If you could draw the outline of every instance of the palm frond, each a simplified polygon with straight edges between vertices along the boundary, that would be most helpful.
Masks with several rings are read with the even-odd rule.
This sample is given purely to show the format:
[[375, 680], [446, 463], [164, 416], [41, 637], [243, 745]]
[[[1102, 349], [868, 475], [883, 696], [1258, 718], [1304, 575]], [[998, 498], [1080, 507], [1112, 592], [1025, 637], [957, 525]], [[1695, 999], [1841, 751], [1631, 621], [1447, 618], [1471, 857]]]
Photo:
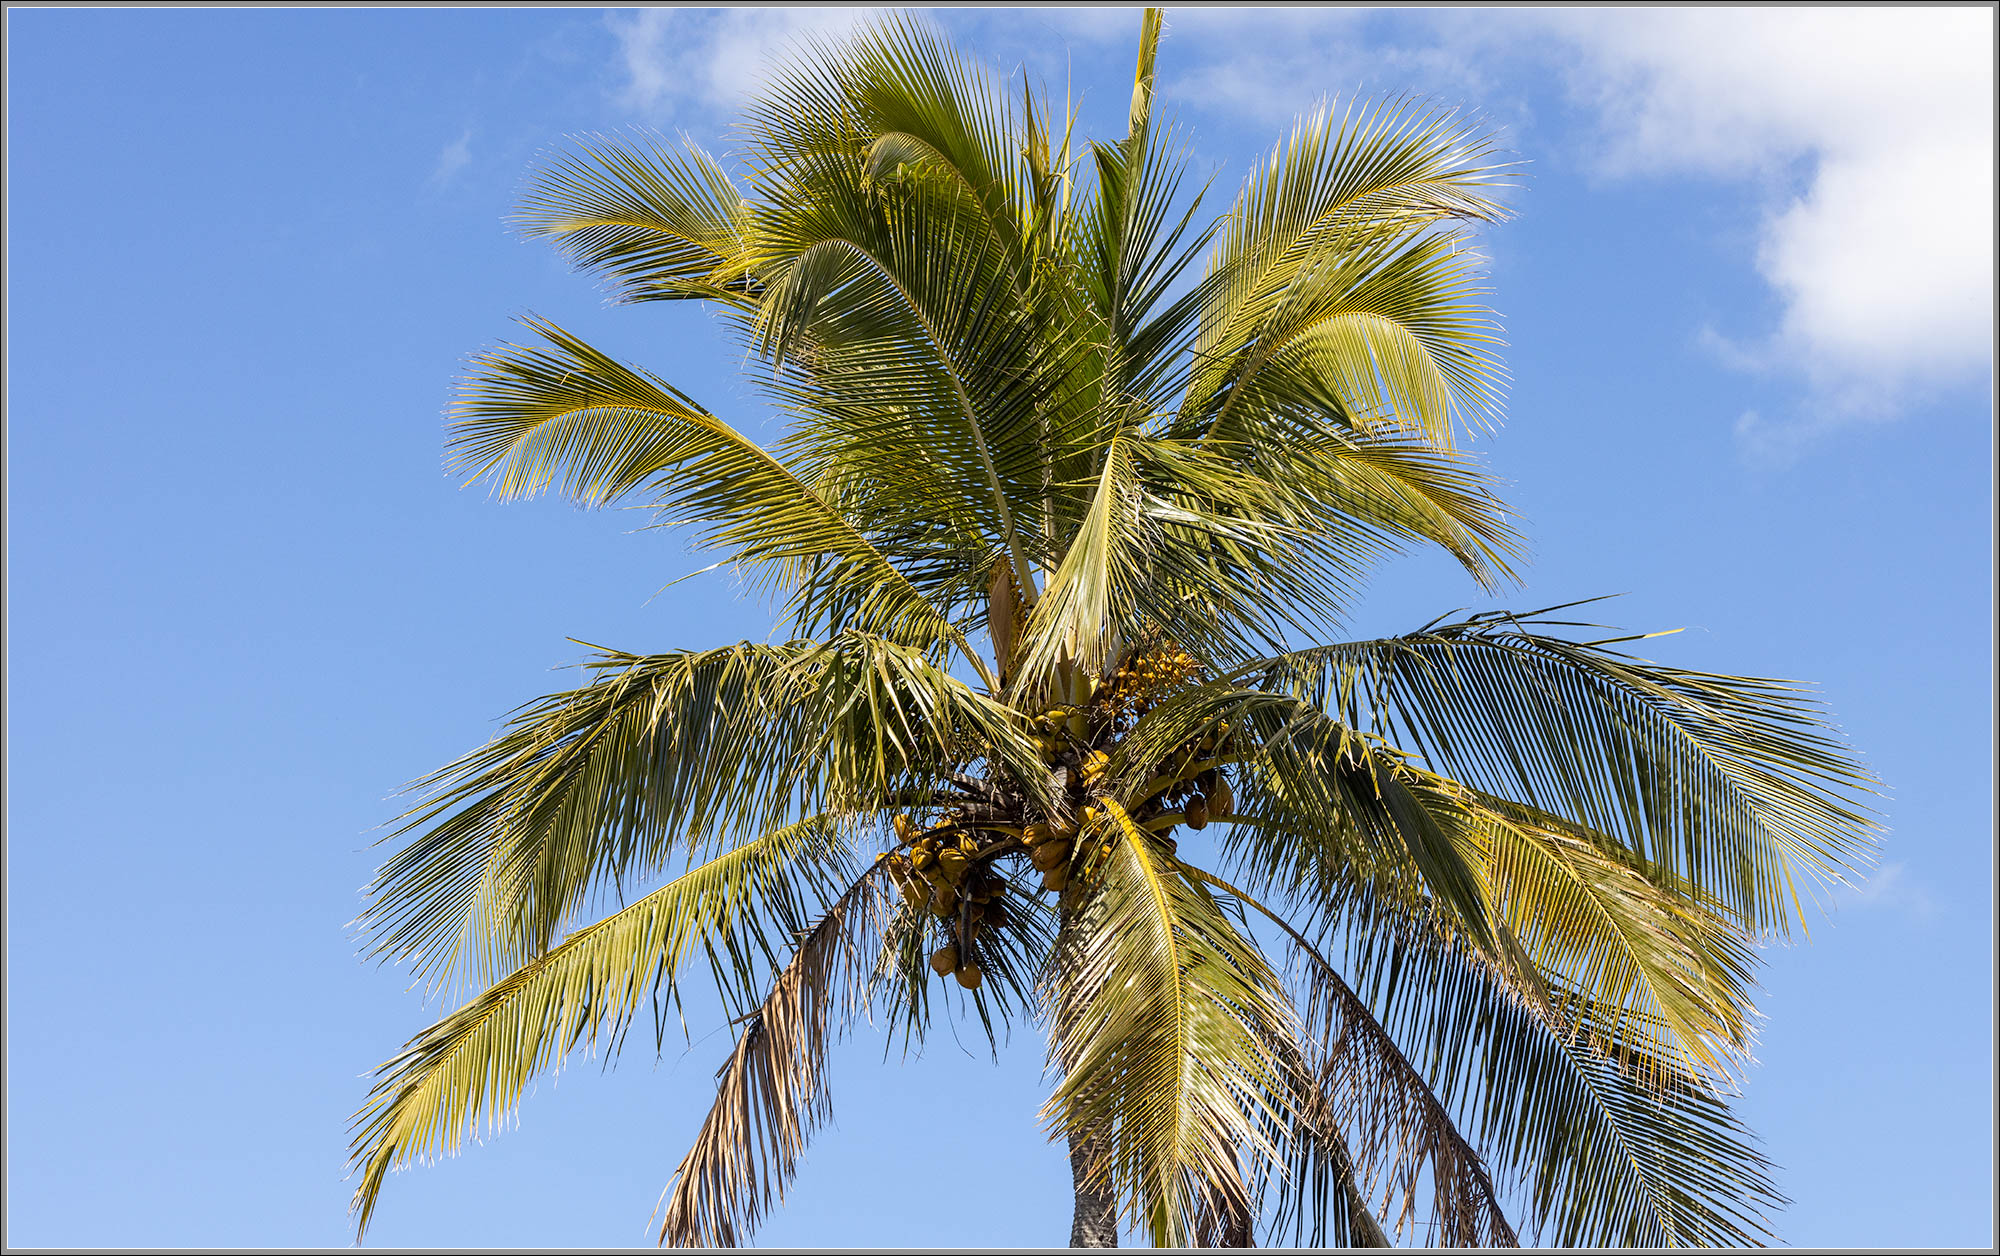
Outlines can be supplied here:
[[1607, 1034], [1620, 1013], [1552, 991], [1565, 1012], [1557, 1013], [1546, 976], [1468, 945], [1439, 919], [1384, 901], [1354, 901], [1336, 929], [1347, 948], [1353, 987], [1418, 1064], [1441, 1099], [1458, 1111], [1491, 1165], [1524, 1183], [1530, 1231], [1538, 1241], [1560, 1246], [1663, 1247], [1750, 1247], [1771, 1239], [1769, 1214], [1786, 1202], [1772, 1184], [1769, 1163], [1721, 1096], [1684, 1081], [1662, 1087], [1647, 1079], [1676, 1076], [1667, 1062], [1639, 1063]]
[[614, 291], [626, 301], [753, 298], [760, 286], [751, 271], [754, 256], [747, 203], [718, 161], [683, 137], [681, 153], [673, 153], [656, 136], [642, 135], [629, 140], [600, 136], [577, 139], [539, 171], [516, 220], [526, 236], [551, 238], [580, 269], [603, 272], [614, 281]]
[[824, 1067], [828, 1043], [865, 1005], [867, 962], [887, 908], [876, 865], [861, 875], [800, 938], [791, 959], [778, 974], [718, 1074], [717, 1099], [665, 1194], [660, 1243], [696, 1247], [733, 1247], [748, 1236], [762, 1216], [781, 1201], [813, 1128], [831, 1114]]
[[955, 644], [972, 656], [958, 631], [860, 531], [813, 491], [809, 470], [788, 466], [663, 382], [620, 364], [551, 324], [528, 320], [553, 349], [512, 346], [481, 356], [463, 385], [453, 438], [454, 465], [481, 475], [498, 472], [499, 491], [508, 496], [531, 495], [555, 485], [585, 504], [604, 504], [651, 481], [655, 507], [676, 522], [705, 525], [701, 539], [790, 598], [795, 613], [831, 599], [848, 608], [851, 623], [922, 644]]
[[1488, 793], [1521, 801], [1615, 840], [1646, 863], [1719, 903], [1744, 929], [1785, 931], [1799, 915], [1795, 872], [1822, 886], [1841, 883], [1856, 859], [1867, 857], [1879, 828], [1855, 799], [1875, 784], [1838, 741], [1802, 685], [1778, 680], [1728, 676], [1659, 666], [1594, 644], [1538, 633], [1532, 617], [1487, 614], [1400, 637], [1306, 650], [1275, 660], [1261, 670], [1263, 682], [1302, 696], [1353, 724], [1393, 738], [1442, 773]]
[[1466, 1247], [1519, 1246], [1482, 1160], [1425, 1079], [1330, 962], [1281, 915], [1225, 881], [1197, 870], [1195, 877], [1267, 916], [1286, 937], [1304, 968], [1304, 1038], [1315, 1047], [1304, 1073], [1308, 1098], [1284, 1168], [1279, 1217], [1294, 1216], [1296, 1236], [1312, 1247], [1323, 1246], [1330, 1219], [1352, 1239], [1355, 1223], [1344, 1215], [1350, 1202], [1331, 1182], [1351, 1155], [1344, 1130], [1358, 1134], [1361, 1175], [1380, 1185], [1386, 1200], [1402, 1199], [1396, 1227], [1401, 1232], [1412, 1217], [1420, 1189], [1429, 1188], [1432, 1200], [1427, 1239], [1434, 1245]]
[[441, 986], [461, 975], [502, 974], [546, 945], [582, 905], [592, 888], [661, 870], [677, 842], [694, 833], [725, 841], [753, 835], [782, 822], [794, 795], [773, 787], [795, 762], [804, 735], [797, 706], [786, 703], [796, 662], [813, 643], [745, 644], [641, 657], [606, 651], [586, 666], [597, 678], [581, 688], [551, 695], [521, 708], [502, 735], [411, 786], [430, 795], [386, 840], [411, 839], [377, 871], [360, 924], [373, 939], [373, 955], [415, 962], [417, 974]]
[[1290, 1092], [1281, 1042], [1291, 1037], [1291, 1015], [1261, 954], [1229, 924], [1212, 899], [1159, 842], [1114, 805], [1080, 840], [1104, 847], [1102, 880], [1089, 906], [1059, 941], [1051, 1003], [1051, 1060], [1063, 1079], [1044, 1110], [1055, 1134], [1104, 1148], [1098, 1171], [1160, 1247], [1212, 1242], [1230, 1218], [1247, 1207], [1248, 1189], [1237, 1166], [1237, 1146], [1272, 1152], [1263, 1125]]
[[[1451, 266], [1455, 236], [1424, 234], [1445, 218], [1490, 222], [1503, 212], [1485, 193], [1510, 181], [1506, 163], [1494, 162], [1492, 143], [1450, 112], [1422, 113], [1406, 101], [1374, 109], [1320, 107], [1296, 123], [1287, 145], [1273, 151], [1246, 182], [1210, 261], [1211, 294], [1195, 354], [1199, 365], [1181, 409], [1181, 420], [1202, 428], [1242, 402], [1234, 388], [1270, 365], [1314, 320], [1305, 292], [1339, 290], [1327, 281], [1358, 258], [1432, 260], [1444, 249], [1443, 273], [1464, 274]], [[1497, 401], [1498, 367], [1480, 346], [1489, 339], [1487, 318], [1462, 306], [1463, 283], [1453, 280], [1435, 293], [1403, 304], [1379, 322], [1348, 319], [1348, 342], [1319, 363], [1351, 407], [1382, 406], [1423, 427], [1434, 441], [1449, 443], [1454, 409], [1482, 419]]]
[[1040, 760], [1011, 711], [952, 677], [920, 650], [852, 631], [826, 642], [742, 643], [721, 649], [640, 656], [606, 652], [587, 665], [600, 679], [528, 705], [501, 737], [417, 783], [432, 794], [391, 837], [417, 835], [378, 871], [361, 924], [374, 939], [373, 954], [416, 961], [418, 973], [440, 985], [467, 971], [496, 975], [544, 949], [597, 889], [661, 871], [677, 848], [745, 838], [793, 816], [830, 808], [852, 815], [900, 804], [936, 784], [935, 769], [989, 760], [1020, 771]]
[[1437, 902], [1475, 938], [1490, 939], [1489, 902], [1474, 850], [1459, 831], [1458, 820], [1409, 772], [1399, 751], [1381, 738], [1340, 723], [1312, 704], [1287, 693], [1240, 688], [1218, 681], [1192, 686], [1162, 701], [1136, 723], [1109, 763], [1119, 796], [1136, 806], [1143, 800], [1153, 767], [1204, 735], [1226, 727], [1226, 749], [1215, 762], [1228, 765], [1238, 784], [1237, 808], [1222, 842], [1223, 853], [1253, 875], [1253, 890], [1270, 888], [1315, 902], [1336, 903], [1355, 879]]
[[771, 933], [799, 929], [832, 894], [848, 858], [839, 830], [822, 816], [781, 828], [708, 861], [604, 920], [578, 930], [545, 954], [536, 957], [421, 1034], [380, 1069], [368, 1100], [355, 1119], [351, 1164], [363, 1176], [353, 1201], [358, 1233], [366, 1231], [386, 1172], [437, 1154], [453, 1154], [479, 1126], [497, 1127], [534, 1076], [555, 1067], [578, 1046], [613, 1049], [651, 987], [672, 997], [684, 956], [696, 944], [706, 949], [717, 976], [741, 989], [773, 957], [763, 954]]

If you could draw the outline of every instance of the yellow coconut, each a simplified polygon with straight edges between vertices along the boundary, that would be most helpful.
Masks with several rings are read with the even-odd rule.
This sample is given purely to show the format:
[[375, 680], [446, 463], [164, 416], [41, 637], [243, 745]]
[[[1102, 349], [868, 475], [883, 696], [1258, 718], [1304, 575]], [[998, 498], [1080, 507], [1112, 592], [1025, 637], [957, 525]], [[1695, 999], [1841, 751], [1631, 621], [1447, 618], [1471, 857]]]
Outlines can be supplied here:
[[933, 954], [929, 964], [937, 974], [944, 975], [955, 971], [959, 966], [960, 949], [954, 944], [948, 944]]
[[1031, 854], [1031, 862], [1038, 871], [1046, 872], [1053, 868], [1068, 862], [1074, 847], [1067, 841], [1049, 841], [1035, 848]]
[[940, 874], [948, 881], [955, 883], [963, 877], [970, 862], [963, 852], [955, 848], [947, 848], [937, 854], [937, 863]]

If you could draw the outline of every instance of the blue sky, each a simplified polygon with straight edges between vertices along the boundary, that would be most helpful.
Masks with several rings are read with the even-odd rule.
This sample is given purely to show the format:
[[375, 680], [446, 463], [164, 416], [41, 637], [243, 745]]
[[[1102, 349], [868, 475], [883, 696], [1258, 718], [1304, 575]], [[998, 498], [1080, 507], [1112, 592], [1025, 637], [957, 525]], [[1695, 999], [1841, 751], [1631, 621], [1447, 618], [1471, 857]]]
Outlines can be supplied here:
[[[7, 11], [7, 1235], [11, 1246], [339, 1245], [346, 1242], [345, 1126], [373, 1067], [434, 1015], [394, 972], [357, 963], [347, 931], [400, 785], [480, 742], [511, 707], [567, 682], [579, 639], [640, 651], [765, 636], [768, 613], [715, 575], [654, 592], [709, 560], [624, 515], [543, 502], [500, 506], [442, 474], [443, 409], [457, 364], [531, 312], [560, 322], [761, 431], [732, 350], [696, 310], [606, 307], [593, 283], [502, 226], [532, 159], [570, 134], [648, 124], [712, 143], [766, 57], [799, 31], [851, 25], [858, 11], [12, 10]], [[1778, 1229], [1796, 1247], [1992, 1243], [1992, 13], [1961, 11], [1170, 11], [1162, 85], [1224, 201], [1252, 158], [1319, 95], [1420, 93], [1479, 112], [1528, 165], [1515, 219], [1484, 238], [1513, 379], [1504, 427], [1479, 443], [1536, 543], [1517, 608], [1624, 592], [1601, 616], [1632, 629], [1686, 628], [1650, 651], [1670, 664], [1813, 681], [1890, 793], [1881, 869], [1772, 959], [1759, 1007], [1768, 1017], [1742, 1106], [1793, 1201]], [[1023, 1030], [999, 1063], [943, 1032], [907, 1063], [864, 1029], [835, 1058], [835, 1114], [761, 1243], [1050, 1245], [1067, 1235], [1067, 1165], [1037, 1130], [1041, 1044]], [[647, 1216], [705, 1110], [728, 1037], [697, 1021], [694, 1041], [545, 1079], [501, 1137], [388, 1185], [372, 1245], [613, 1246], [648, 1243]], [[1085, 124], [1110, 134], [1123, 110], [1137, 17], [1117, 12], [948, 10], [938, 20], [995, 65], [1083, 91]], [[971, 1110], [1010, 1192], [967, 1210], [898, 1183], [926, 1167], [935, 1115]], [[1489, 605], [1444, 563], [1412, 557], [1382, 571], [1353, 631], [1406, 631], [1453, 607]]]

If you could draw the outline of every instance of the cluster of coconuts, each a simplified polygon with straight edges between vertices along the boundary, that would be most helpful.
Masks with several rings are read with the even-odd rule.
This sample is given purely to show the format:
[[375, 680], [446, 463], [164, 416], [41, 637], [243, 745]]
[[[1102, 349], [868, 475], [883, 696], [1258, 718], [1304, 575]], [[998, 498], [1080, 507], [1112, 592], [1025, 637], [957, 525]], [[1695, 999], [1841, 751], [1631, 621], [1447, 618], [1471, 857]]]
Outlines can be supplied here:
[[1007, 918], [1003, 901], [1004, 883], [992, 870], [989, 859], [981, 859], [977, 837], [944, 825], [920, 833], [908, 815], [894, 816], [895, 829], [910, 850], [882, 856], [887, 872], [908, 904], [946, 920], [956, 919], [957, 940], [932, 955], [932, 968], [941, 975], [953, 974], [966, 989], [978, 989], [982, 979], [981, 970], [972, 957], [973, 945], [981, 929], [1003, 927]]
[[[1022, 827], [948, 819], [924, 830], [906, 813], [892, 817], [900, 849], [878, 857], [908, 905], [951, 923], [952, 941], [933, 954], [930, 966], [940, 975], [953, 975], [966, 989], [978, 989], [983, 975], [973, 956], [980, 931], [1006, 925], [1005, 883], [992, 866], [999, 856], [1023, 853], [1042, 876], [1041, 890], [1062, 894], [1066, 904], [1108, 856], [1117, 834], [1087, 844], [1078, 840], [1084, 829], [1097, 827], [1097, 807], [1086, 799], [1108, 769], [1109, 756], [1090, 742], [1119, 734], [1114, 726], [1145, 711], [1159, 691], [1183, 683], [1200, 670], [1195, 660], [1179, 649], [1170, 647], [1134, 656], [1094, 685], [1082, 677], [1070, 696], [1074, 701], [1048, 709], [1036, 721], [1036, 740], [1051, 769], [1075, 766], [1071, 802], [1075, 817], [1022, 823]], [[1135, 821], [1177, 810], [1190, 829], [1204, 829], [1212, 816], [1232, 815], [1235, 803], [1227, 779], [1214, 767], [1174, 782], [1133, 810]], [[1228, 723], [1219, 723], [1168, 758], [1188, 765], [1226, 752], [1232, 735]], [[1171, 853], [1177, 847], [1169, 832], [1158, 837]]]
[[1169, 646], [1130, 657], [1098, 684], [1096, 697], [1106, 716], [1114, 719], [1139, 715], [1151, 705], [1154, 695], [1160, 691], [1180, 685], [1199, 672], [1200, 666], [1196, 660], [1176, 647]]
[[1215, 768], [1209, 768], [1189, 780], [1178, 783], [1159, 796], [1163, 806], [1170, 809], [1177, 804], [1189, 829], [1198, 831], [1205, 828], [1211, 817], [1226, 816], [1234, 812], [1235, 802], [1232, 790], [1226, 777]]

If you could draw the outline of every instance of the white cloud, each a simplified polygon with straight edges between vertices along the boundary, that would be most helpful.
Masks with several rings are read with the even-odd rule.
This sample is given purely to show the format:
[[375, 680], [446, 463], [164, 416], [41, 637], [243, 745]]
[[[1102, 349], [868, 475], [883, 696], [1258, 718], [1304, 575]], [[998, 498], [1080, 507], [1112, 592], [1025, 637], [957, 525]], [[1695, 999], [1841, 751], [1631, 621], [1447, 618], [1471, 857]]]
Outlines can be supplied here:
[[[1617, 180], [1699, 174], [1737, 181], [1760, 215], [1756, 247], [1742, 258], [1771, 289], [1780, 313], [1766, 326], [1694, 329], [1735, 369], [1790, 372], [1805, 384], [1799, 416], [1740, 420], [1744, 448], [1796, 452], [1818, 431], [1845, 423], [1892, 417], [1929, 391], [1979, 379], [1991, 366], [1994, 199], [1992, 12], [1987, 9], [1666, 9], [1449, 11], [1391, 16], [1355, 9], [1169, 9], [1162, 55], [1169, 98], [1188, 106], [1227, 109], [1264, 123], [1287, 121], [1328, 91], [1375, 97], [1412, 91], [1475, 107], [1503, 130], [1530, 121], [1525, 95], [1506, 88], [1520, 74], [1559, 74], [1594, 125], [1596, 171]], [[768, 61], [801, 35], [842, 33], [870, 15], [866, 10], [643, 10], [606, 18], [619, 40], [625, 104], [653, 120], [672, 106], [732, 107], [763, 82]], [[1112, 10], [941, 11], [945, 23], [970, 31], [975, 55], [1001, 55], [1032, 39], [1045, 61], [1047, 40], [1104, 48], [1131, 44], [1137, 15]]]
[[732, 108], [765, 82], [771, 65], [796, 40], [841, 36], [879, 11], [853, 8], [786, 9], [768, 8], [704, 10], [651, 8], [606, 14], [606, 24], [617, 39], [624, 82], [618, 93], [621, 104], [651, 121], [674, 107], [687, 105]]
[[1385, 42], [1381, 15], [1362, 10], [1169, 10], [1167, 23], [1186, 38], [1168, 51], [1175, 95], [1269, 123], [1286, 121], [1329, 86], [1366, 96], [1410, 90], [1477, 105], [1497, 123], [1528, 121], [1522, 94], [1505, 90], [1513, 75], [1558, 72], [1595, 127], [1595, 170], [1615, 180], [1696, 174], [1738, 181], [1760, 215], [1755, 249], [1743, 259], [1770, 288], [1780, 310], [1774, 322], [1724, 338], [1714, 328], [1693, 329], [1735, 369], [1792, 372], [1806, 385], [1798, 417], [1746, 417], [1737, 426], [1746, 446], [1771, 457], [1794, 454], [1826, 427], [1894, 416], [1932, 390], [1978, 380], [1992, 364], [1994, 207], [1992, 13], [1989, 9], [1685, 8], [1447, 12], [1397, 18]]
[[467, 129], [456, 139], [442, 149], [430, 178], [430, 183], [435, 186], [444, 184], [469, 164], [472, 159], [469, 146], [473, 133], [471, 129]]
[[[1841, 423], [1894, 416], [1911, 392], [1957, 383], [1991, 369], [1994, 211], [1992, 12], [1986, 9], [1709, 9], [1550, 13], [1543, 20], [1585, 55], [1572, 70], [1572, 87], [1600, 112], [1605, 173], [1628, 176], [1693, 173], [1752, 178], [1767, 191], [1754, 264], [1783, 306], [1777, 323], [1738, 348], [1737, 358], [1800, 371], [1811, 385], [1805, 418], [1739, 423], [1739, 434], [1767, 452]], [[1781, 187], [1787, 170], [1807, 169], [1804, 188]]]

